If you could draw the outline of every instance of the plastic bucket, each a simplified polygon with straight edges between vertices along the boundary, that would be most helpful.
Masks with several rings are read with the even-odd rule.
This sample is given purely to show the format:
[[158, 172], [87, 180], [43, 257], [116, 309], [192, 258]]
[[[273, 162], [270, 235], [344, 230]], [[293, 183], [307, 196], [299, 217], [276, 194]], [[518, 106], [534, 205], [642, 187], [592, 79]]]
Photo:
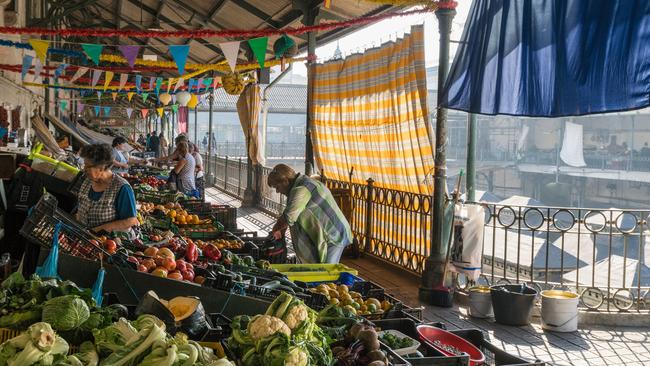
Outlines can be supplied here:
[[476, 318], [490, 318], [494, 316], [492, 305], [492, 301], [490, 292], [490, 288], [486, 286], [477, 286], [469, 289], [469, 316]]
[[542, 301], [541, 317], [542, 319], [542, 328], [548, 330], [558, 332], [573, 332], [577, 330], [578, 326], [578, 308], [579, 298], [578, 294], [570, 291], [554, 290], [541, 291]]
[[499, 324], [521, 326], [530, 324], [530, 318], [531, 314], [537, 294], [536, 290], [523, 284], [517, 285], [494, 285], [490, 289], [495, 320]]

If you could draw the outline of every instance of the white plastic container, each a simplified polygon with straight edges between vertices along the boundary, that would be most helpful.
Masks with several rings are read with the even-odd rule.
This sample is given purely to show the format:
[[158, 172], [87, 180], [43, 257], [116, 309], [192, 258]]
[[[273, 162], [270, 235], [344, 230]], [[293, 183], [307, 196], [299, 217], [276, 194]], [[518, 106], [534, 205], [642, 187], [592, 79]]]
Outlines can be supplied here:
[[492, 301], [490, 290], [490, 288], [486, 286], [477, 286], [469, 289], [469, 316], [476, 318], [490, 318], [494, 316], [493, 312]]
[[413, 341], [413, 345], [409, 347], [405, 348], [397, 349], [392, 349], [397, 355], [403, 356], [416, 353], [418, 348], [420, 347], [420, 343], [416, 340], [396, 330], [389, 329], [383, 331], [377, 332], [379, 339], [384, 334], [389, 333], [399, 338], [408, 338]]
[[541, 291], [542, 301], [541, 317], [542, 321], [542, 328], [550, 331], [561, 332], [575, 332], [578, 328], [578, 311], [579, 295], [573, 292], [558, 290]]

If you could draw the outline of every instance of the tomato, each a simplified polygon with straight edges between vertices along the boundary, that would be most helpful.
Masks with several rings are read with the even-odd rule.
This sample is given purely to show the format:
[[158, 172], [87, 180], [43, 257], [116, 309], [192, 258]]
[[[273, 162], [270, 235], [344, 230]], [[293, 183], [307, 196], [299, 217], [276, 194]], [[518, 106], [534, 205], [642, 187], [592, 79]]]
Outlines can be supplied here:
[[104, 241], [104, 248], [109, 254], [113, 254], [116, 253], [117, 249], [117, 245], [115, 241], [109, 239]]

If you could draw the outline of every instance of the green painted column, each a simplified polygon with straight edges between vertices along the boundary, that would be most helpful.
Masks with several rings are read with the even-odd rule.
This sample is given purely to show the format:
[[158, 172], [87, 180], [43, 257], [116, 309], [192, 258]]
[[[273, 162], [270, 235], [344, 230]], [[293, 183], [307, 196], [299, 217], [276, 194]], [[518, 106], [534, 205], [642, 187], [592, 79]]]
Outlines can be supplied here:
[[446, 156], [447, 134], [447, 110], [439, 107], [441, 103], [441, 92], [447, 77], [449, 66], [449, 54], [450, 36], [453, 18], [456, 14], [455, 6], [450, 2], [441, 2], [439, 7], [435, 12], [438, 21], [440, 37], [439, 47], [438, 90], [438, 108], [436, 116], [435, 166], [434, 171], [434, 189], [432, 209], [432, 238], [429, 255], [425, 261], [419, 293], [420, 300], [429, 304], [443, 306], [450, 306], [450, 292], [442, 286], [445, 276], [446, 264], [447, 244], [444, 239], [446, 228], [444, 224], [444, 218], [446, 199]]

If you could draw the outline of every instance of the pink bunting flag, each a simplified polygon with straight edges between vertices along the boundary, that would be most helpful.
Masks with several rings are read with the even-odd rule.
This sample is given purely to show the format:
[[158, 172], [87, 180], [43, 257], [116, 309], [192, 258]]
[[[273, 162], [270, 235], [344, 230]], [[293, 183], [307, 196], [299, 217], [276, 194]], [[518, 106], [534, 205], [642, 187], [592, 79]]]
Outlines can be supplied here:
[[128, 74], [122, 74], [120, 75], [119, 90], [123, 90], [126, 83], [128, 80]]
[[102, 70], [97, 70], [93, 69], [92, 76], [92, 81], [91, 86], [95, 87], [97, 84], [101, 76], [102, 72]]
[[71, 84], [85, 74], [88, 70], [88, 68], [86, 67], [79, 67], [73, 76], [69, 81], [70, 85]]
[[81, 102], [77, 102], [77, 111], [78, 113], [82, 113], [84, 109], [85, 105], [85, 104]]
[[148, 109], [141, 109], [141, 111], [143, 119], [146, 118], [147, 115], [149, 111]]

